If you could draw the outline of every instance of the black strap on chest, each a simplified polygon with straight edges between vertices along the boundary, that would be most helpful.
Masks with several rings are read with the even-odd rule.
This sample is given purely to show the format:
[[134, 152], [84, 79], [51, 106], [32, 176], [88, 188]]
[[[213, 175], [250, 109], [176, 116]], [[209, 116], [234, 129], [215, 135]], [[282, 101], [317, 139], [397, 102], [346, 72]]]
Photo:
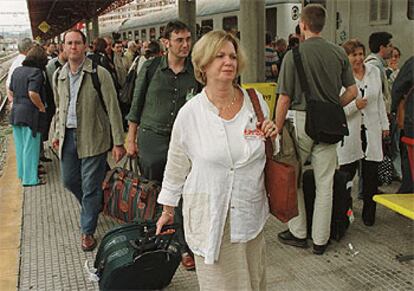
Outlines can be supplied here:
[[101, 103], [103, 110], [104, 108], [105, 113], [107, 113], [106, 107], [104, 101], [103, 102], [103, 97], [101, 89], [101, 84], [99, 80], [97, 69], [98, 65], [96, 62], [92, 62], [92, 69], [91, 76], [93, 84], [94, 89], [97, 91], [99, 99]]

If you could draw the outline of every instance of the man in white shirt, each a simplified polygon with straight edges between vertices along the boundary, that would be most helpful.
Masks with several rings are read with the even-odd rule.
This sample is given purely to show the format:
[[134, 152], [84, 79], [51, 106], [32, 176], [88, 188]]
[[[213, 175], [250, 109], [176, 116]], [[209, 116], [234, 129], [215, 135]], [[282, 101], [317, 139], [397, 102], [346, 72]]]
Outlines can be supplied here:
[[6, 82], [6, 85], [7, 95], [10, 105], [13, 101], [13, 97], [9, 89], [10, 83], [11, 81], [11, 77], [13, 73], [16, 68], [21, 66], [25, 58], [27, 53], [33, 45], [33, 41], [29, 38], [24, 38], [18, 42], [18, 48], [19, 54], [13, 62], [9, 70], [8, 75]]

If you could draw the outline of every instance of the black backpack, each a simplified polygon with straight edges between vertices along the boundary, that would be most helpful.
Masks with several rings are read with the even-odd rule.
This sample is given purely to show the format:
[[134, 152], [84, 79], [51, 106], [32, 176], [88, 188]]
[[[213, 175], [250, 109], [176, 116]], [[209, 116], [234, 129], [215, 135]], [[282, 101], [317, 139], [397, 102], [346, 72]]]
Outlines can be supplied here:
[[[140, 57], [137, 57], [132, 64], [127, 76], [124, 86], [121, 88], [119, 96], [119, 100], [124, 103], [126, 104], [130, 104], [132, 103], [133, 95], [135, 87], [135, 83], [137, 76], [137, 70], [138, 62]], [[159, 65], [161, 61], [161, 57], [155, 57], [152, 61], [148, 68], [147, 73], [147, 77], [146, 75], [147, 80], [151, 80], [155, 73], [155, 72]]]

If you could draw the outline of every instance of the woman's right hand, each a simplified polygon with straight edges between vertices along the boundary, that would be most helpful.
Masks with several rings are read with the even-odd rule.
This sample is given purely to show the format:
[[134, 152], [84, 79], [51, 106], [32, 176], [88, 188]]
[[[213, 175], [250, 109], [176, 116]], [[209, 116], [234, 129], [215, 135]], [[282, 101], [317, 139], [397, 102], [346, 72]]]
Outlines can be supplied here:
[[174, 216], [173, 211], [169, 210], [164, 210], [161, 215], [156, 224], [156, 235], [159, 235], [161, 232], [163, 226], [166, 225], [172, 224], [174, 221]]

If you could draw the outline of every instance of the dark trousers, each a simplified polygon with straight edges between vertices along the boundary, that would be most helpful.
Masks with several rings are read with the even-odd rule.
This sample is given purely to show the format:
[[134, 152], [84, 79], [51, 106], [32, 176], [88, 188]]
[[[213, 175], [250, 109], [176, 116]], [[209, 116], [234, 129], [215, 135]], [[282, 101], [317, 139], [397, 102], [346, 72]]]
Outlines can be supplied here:
[[[361, 162], [361, 175], [363, 180], [362, 184], [363, 202], [363, 207], [362, 216], [363, 220], [371, 222], [375, 220], [376, 204], [372, 199], [374, 194], [378, 193], [378, 174], [377, 176], [379, 162], [369, 161], [362, 159]], [[350, 180], [353, 179], [359, 166], [359, 161], [355, 161], [355, 162], [341, 166], [339, 170], [349, 173]]]
[[[139, 165], [141, 173], [144, 177], [151, 180], [155, 180], [161, 183], [163, 179], [163, 176], [167, 160], [167, 156], [170, 139], [170, 135], [162, 135], [140, 127], [138, 134], [138, 149]], [[182, 253], [189, 251], [188, 246], [185, 240], [185, 236], [183, 226], [182, 203], [182, 198], [179, 204], [175, 209], [175, 213], [174, 222], [181, 226], [177, 232], [177, 239], [180, 244]]]
[[[350, 182], [354, 177], [355, 175], [360, 163], [361, 163], [360, 174], [360, 178], [362, 181], [362, 186], [363, 206], [362, 217], [364, 221], [371, 222], [375, 221], [376, 204], [372, 198], [374, 194], [378, 193], [378, 168], [379, 162], [371, 161], [367, 161], [365, 158], [360, 161], [356, 161], [352, 163], [340, 166], [340, 170], [349, 173]], [[367, 142], [365, 132], [365, 128], [361, 128], [361, 136], [363, 151], [366, 152]]]
[[[413, 193], [414, 191], [414, 182], [412, 178], [412, 174], [411, 172], [409, 159], [408, 155], [407, 146], [406, 144], [400, 141], [401, 166], [402, 170], [402, 182], [400, 187], [397, 193]], [[404, 136], [404, 132], [402, 131], [400, 136]]]

